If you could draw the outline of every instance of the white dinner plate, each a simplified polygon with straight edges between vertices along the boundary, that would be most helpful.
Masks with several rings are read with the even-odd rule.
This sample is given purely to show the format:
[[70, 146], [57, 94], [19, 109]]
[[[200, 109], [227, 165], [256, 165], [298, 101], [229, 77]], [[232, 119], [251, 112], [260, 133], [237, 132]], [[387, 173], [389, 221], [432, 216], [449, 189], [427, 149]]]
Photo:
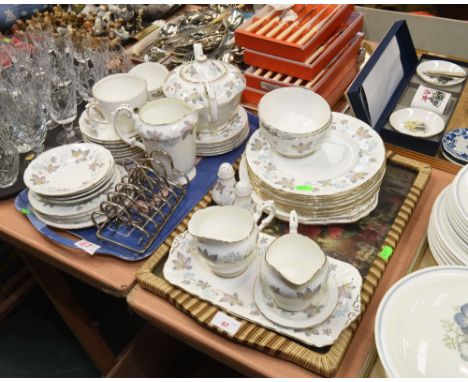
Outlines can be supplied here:
[[375, 322], [375, 339], [379, 357], [388, 377], [423, 378], [429, 377], [446, 378], [456, 377], [468, 379], [468, 267], [458, 266], [438, 266], [424, 269], [407, 275], [395, 284], [385, 295], [378, 309]]

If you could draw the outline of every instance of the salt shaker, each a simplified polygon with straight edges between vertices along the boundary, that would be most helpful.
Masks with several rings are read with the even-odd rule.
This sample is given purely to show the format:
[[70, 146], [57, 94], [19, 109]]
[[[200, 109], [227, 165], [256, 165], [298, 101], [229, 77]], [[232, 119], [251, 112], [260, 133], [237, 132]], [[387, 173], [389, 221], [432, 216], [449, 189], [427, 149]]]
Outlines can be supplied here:
[[237, 182], [234, 189], [235, 199], [234, 205], [248, 210], [253, 212], [255, 208], [255, 205], [252, 199], [252, 189], [249, 183], [242, 181]]
[[215, 203], [220, 206], [229, 205], [233, 205], [235, 198], [234, 193], [234, 189], [236, 182], [234, 169], [230, 163], [225, 162], [221, 164], [218, 170], [218, 180], [211, 192], [212, 198]]

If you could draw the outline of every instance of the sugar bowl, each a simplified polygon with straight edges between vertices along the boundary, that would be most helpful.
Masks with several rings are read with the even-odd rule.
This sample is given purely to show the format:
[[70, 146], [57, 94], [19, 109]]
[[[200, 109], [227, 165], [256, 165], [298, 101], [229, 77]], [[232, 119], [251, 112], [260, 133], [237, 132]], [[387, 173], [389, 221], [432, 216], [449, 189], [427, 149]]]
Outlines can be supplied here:
[[[235, 206], [211, 206], [195, 212], [188, 225], [188, 232], [195, 238], [197, 247], [201, 255], [207, 262], [212, 271], [217, 275], [223, 277], [235, 277], [244, 272], [253, 258], [259, 234], [274, 218], [273, 201], [266, 201], [259, 205], [254, 214], [243, 208]], [[269, 210], [268, 216], [261, 222], [257, 223], [264, 210]]]
[[318, 245], [311, 239], [297, 233], [298, 222], [297, 213], [293, 210], [290, 215], [290, 232], [274, 240], [267, 249], [261, 265], [260, 274], [260, 280], [263, 289], [267, 291], [279, 307], [288, 311], [301, 311], [311, 304], [318, 305], [322, 302], [323, 297], [328, 294], [326, 290], [330, 267], [326, 256]]
[[319, 148], [325, 138], [332, 121], [332, 113], [329, 105], [322, 97], [310, 90], [294, 87], [287, 87], [274, 90], [264, 95], [260, 101], [258, 110], [260, 126], [270, 144], [278, 153], [288, 157], [303, 157], [309, 155]]

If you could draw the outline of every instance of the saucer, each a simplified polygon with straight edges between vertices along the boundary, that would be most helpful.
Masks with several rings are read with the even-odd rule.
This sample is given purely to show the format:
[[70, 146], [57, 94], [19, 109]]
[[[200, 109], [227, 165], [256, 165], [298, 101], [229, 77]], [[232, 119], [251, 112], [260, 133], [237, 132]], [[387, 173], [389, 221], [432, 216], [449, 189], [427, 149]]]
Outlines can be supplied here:
[[[419, 77], [424, 81], [433, 85], [436, 85], [440, 87], [447, 87], [456, 85], [462, 83], [466, 79], [466, 73], [464, 69], [458, 65], [454, 63], [442, 60], [428, 60], [430, 61], [425, 61], [418, 65], [416, 70]], [[449, 71], [457, 72], [465, 74], [465, 78], [455, 78], [432, 76], [428, 75], [423, 72], [430, 70]]]
[[452, 130], [443, 136], [442, 140], [442, 147], [445, 152], [451, 156], [454, 161], [458, 161], [464, 163], [464, 164], [468, 163], [468, 128], [459, 128]]
[[[396, 111], [391, 114], [389, 121], [392, 127], [399, 132], [410, 136], [426, 138], [434, 136], [441, 133], [445, 127], [445, 123], [442, 117], [431, 111], [417, 108], [404, 108]], [[406, 125], [412, 121], [416, 121], [424, 123], [424, 129], [411, 129]]]
[[242, 144], [248, 136], [249, 128], [247, 112], [240, 104], [236, 109], [229, 121], [225, 124], [219, 127], [215, 131], [211, 131], [208, 129], [204, 129], [197, 132], [196, 142], [197, 146], [197, 155], [203, 156], [218, 155], [228, 152], [236, 148]]
[[281, 308], [276, 304], [271, 296], [262, 285], [258, 277], [255, 282], [254, 289], [254, 300], [262, 314], [271, 321], [286, 328], [301, 329], [309, 328], [317, 325], [323, 322], [332, 314], [336, 307], [338, 302], [338, 287], [334, 277], [329, 275], [326, 287], [327, 291], [323, 297], [324, 304], [319, 306], [311, 305], [301, 311], [295, 312], [287, 311]]

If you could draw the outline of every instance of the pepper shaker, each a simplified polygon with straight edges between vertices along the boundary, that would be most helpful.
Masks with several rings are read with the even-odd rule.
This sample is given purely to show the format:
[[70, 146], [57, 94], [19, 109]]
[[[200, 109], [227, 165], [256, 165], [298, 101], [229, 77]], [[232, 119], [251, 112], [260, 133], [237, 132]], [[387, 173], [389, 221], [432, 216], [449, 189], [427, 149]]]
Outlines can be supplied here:
[[215, 203], [220, 206], [229, 205], [233, 205], [235, 198], [234, 193], [234, 189], [236, 182], [234, 169], [230, 163], [225, 162], [221, 164], [217, 172], [218, 180], [211, 192], [212, 198]]
[[252, 189], [249, 183], [245, 181], [240, 181], [236, 183], [234, 192], [235, 196], [235, 200], [234, 205], [248, 210], [251, 212], [253, 212], [255, 208], [255, 205], [252, 198]]

